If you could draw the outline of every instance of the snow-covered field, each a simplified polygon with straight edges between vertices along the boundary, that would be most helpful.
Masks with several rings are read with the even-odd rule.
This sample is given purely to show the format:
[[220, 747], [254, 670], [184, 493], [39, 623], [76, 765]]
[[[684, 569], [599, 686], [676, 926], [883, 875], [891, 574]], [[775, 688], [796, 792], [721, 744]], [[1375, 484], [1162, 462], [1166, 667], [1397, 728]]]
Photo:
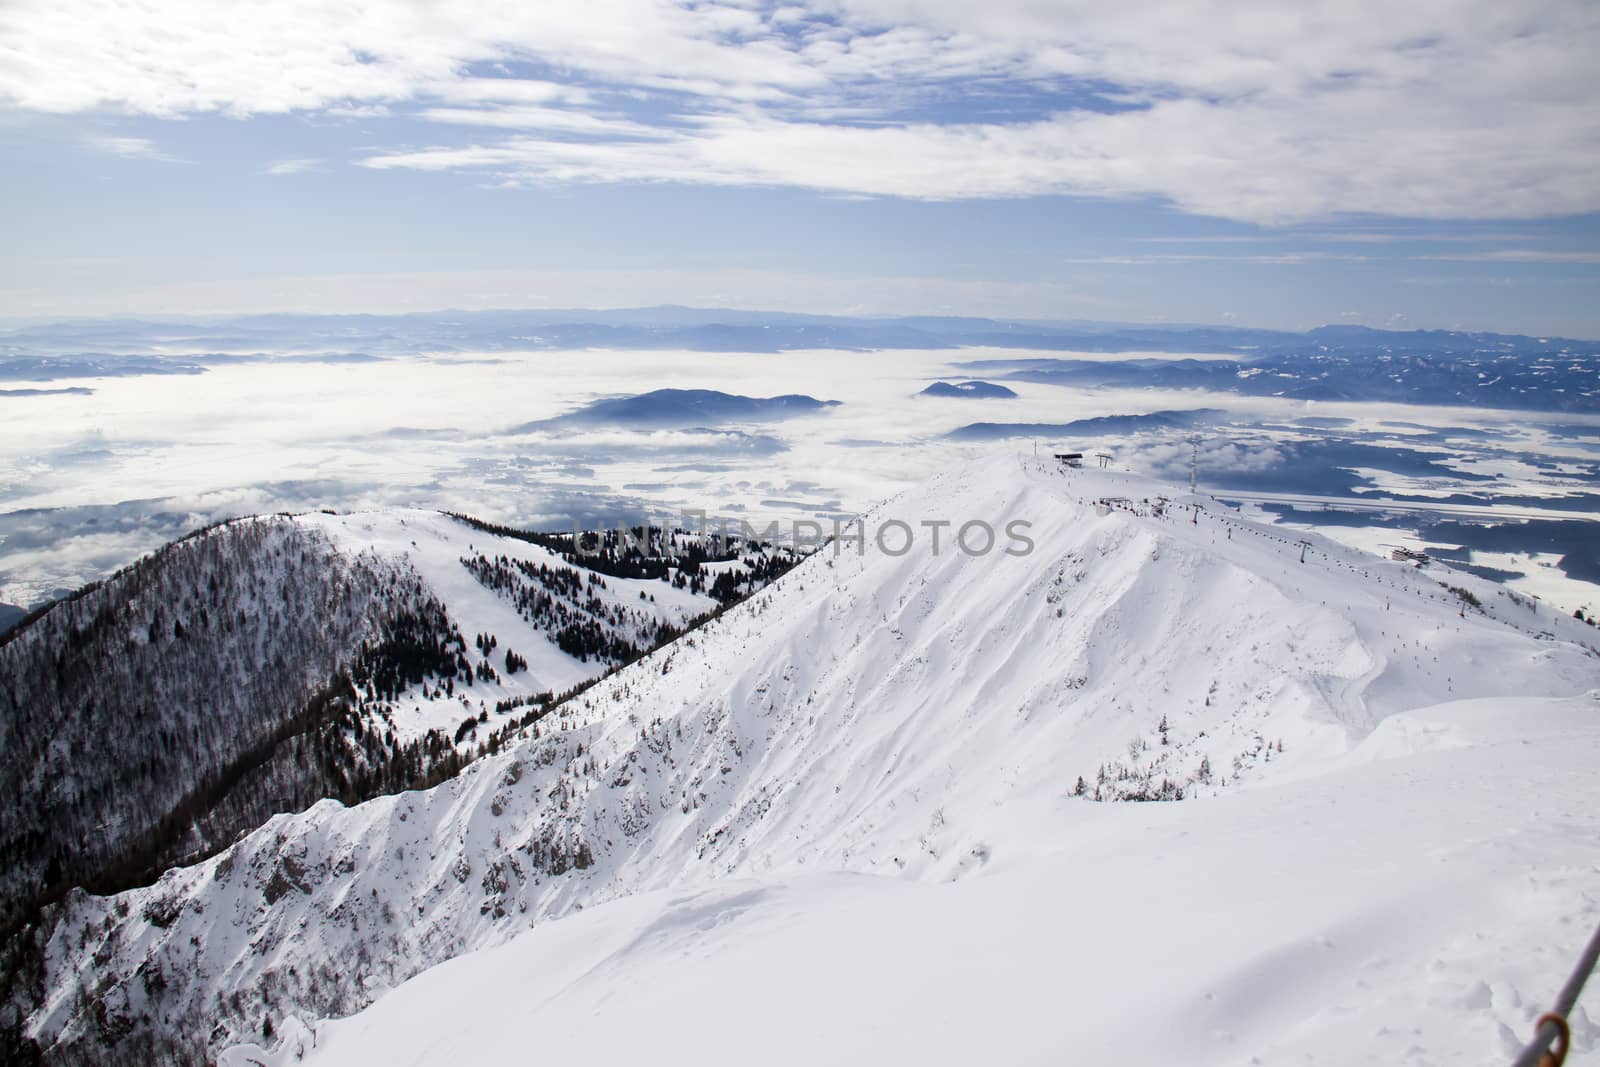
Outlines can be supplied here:
[[[106, 984], [110, 1016], [148, 1011], [232, 1049], [226, 1062], [439, 1063], [456, 1056], [639, 1055], [660, 1063], [907, 1062], [1465, 1062], [1501, 1057], [1551, 994], [1600, 908], [1600, 843], [1591, 809], [1600, 774], [1600, 631], [1473, 577], [1381, 560], [1312, 535], [1309, 543], [1128, 474], [1060, 469], [1005, 453], [952, 469], [865, 516], [866, 546], [823, 551], [735, 610], [591, 688], [510, 748], [435, 790], [277, 818], [224, 854], [117, 898], [74, 897], [49, 946], [46, 1002], [28, 1025], [46, 1044], [91, 1023], [73, 1005], [85, 973]], [[994, 550], [972, 556], [952, 547], [952, 533], [977, 519], [1001, 531]], [[1007, 524], [1021, 520], [1033, 551], [1008, 556]], [[1178, 803], [1096, 803], [1092, 797], [1172, 795]]]

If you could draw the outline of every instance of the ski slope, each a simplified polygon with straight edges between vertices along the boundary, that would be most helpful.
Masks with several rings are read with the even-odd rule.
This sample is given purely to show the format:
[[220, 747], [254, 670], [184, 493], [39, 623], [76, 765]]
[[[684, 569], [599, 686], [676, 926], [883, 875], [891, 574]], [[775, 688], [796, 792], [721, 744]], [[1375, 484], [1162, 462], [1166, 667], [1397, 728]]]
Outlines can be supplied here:
[[[159, 1017], [231, 1050], [226, 1062], [440, 1062], [445, 1056], [628, 1046], [666, 1062], [794, 1062], [825, 1053], [848, 1062], [1071, 1062], [1114, 1053], [1134, 1062], [1284, 1062], [1285, 1057], [1441, 1063], [1491, 1053], [1529, 1018], [1596, 905], [1594, 796], [1600, 677], [1594, 629], [1468, 576], [1378, 560], [1314, 537], [1307, 547], [1219, 507], [1124, 474], [1059, 469], [1005, 454], [949, 471], [866, 516], [865, 546], [831, 545], [740, 606], [570, 700], [520, 742], [434, 790], [277, 818], [223, 855], [116, 899], [74, 896], [48, 947], [45, 1004], [27, 1024], [46, 1046], [92, 1024], [75, 999], [85, 971], [117, 978], [104, 993], [112, 1018]], [[970, 555], [921, 540], [903, 555], [882, 549], [871, 532], [889, 521], [1026, 523], [1031, 553]], [[1095, 803], [1161, 791], [1179, 803]]]

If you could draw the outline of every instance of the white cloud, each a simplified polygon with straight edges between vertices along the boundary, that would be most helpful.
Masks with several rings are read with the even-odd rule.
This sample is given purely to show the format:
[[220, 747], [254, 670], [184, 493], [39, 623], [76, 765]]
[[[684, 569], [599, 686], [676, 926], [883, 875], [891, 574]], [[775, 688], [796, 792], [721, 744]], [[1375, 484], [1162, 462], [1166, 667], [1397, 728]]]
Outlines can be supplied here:
[[1523, 263], [1578, 264], [1600, 264], [1600, 252], [1514, 248], [1452, 254], [1423, 255], [1410, 258], [1420, 260], [1470, 262]]
[[446, 101], [469, 103], [491, 102], [525, 104], [585, 104], [594, 98], [587, 89], [556, 82], [508, 77], [473, 77], [467, 76], [430, 87], [430, 94]]
[[[374, 151], [370, 166], [482, 170], [509, 182], [679, 181], [704, 184], [801, 187], [837, 194], [942, 199], [1052, 195], [1159, 198], [1193, 213], [1274, 225], [1346, 214], [1447, 219], [1548, 217], [1600, 211], [1600, 108], [1594, 107], [1590, 64], [1600, 49], [1600, 6], [1583, 0], [1455, 0], [1400, 6], [1378, 0], [1321, 0], [1288, 6], [1266, 0], [1158, 0], [1148, 3], [1032, 0], [821, 0], [776, 9], [739, 0], [552, 0], [522, 6], [469, 1], [443, 9], [393, 0], [347, 8], [306, 0], [253, 4], [160, 0], [14, 0], [0, 14], [0, 102], [39, 112], [109, 110], [175, 117], [197, 112], [403, 114], [488, 129], [479, 145]], [[980, 99], [998, 87], [1014, 106], [982, 121], [938, 121], [942, 99]], [[1091, 88], [1132, 109], [1112, 113], [1073, 106]], [[643, 100], [649, 112], [618, 112]]]
[[493, 105], [480, 107], [429, 107], [419, 112], [420, 117], [434, 122], [524, 130], [538, 130], [619, 138], [657, 138], [665, 135], [659, 129], [616, 116], [578, 110], [530, 105]]
[[1097, 257], [1069, 258], [1064, 262], [1088, 264], [1134, 266], [1173, 265], [1213, 262], [1223, 262], [1278, 266], [1289, 265], [1308, 265], [1332, 262], [1367, 262], [1370, 257], [1361, 255], [1335, 254], [1310, 251], [1273, 254], [1246, 254], [1242, 255], [1196, 254], [1111, 255]]
[[155, 142], [145, 138], [122, 136], [98, 136], [85, 139], [86, 146], [95, 151], [128, 159], [164, 162], [180, 162], [182, 161], [163, 152]]
[[264, 169], [267, 174], [275, 176], [288, 176], [302, 173], [315, 169], [319, 164], [319, 160], [312, 158], [289, 158], [273, 162]]
[[1540, 240], [1539, 236], [1523, 233], [1451, 232], [1425, 230], [1414, 227], [1401, 227], [1391, 230], [1297, 230], [1247, 234], [1142, 236], [1133, 239], [1142, 243], [1207, 245], [1252, 244], [1283, 241], [1287, 237], [1319, 242], [1364, 244], [1433, 243], [1479, 243]]
[[1538, 241], [1539, 237], [1522, 233], [1492, 233], [1482, 232], [1448, 233], [1400, 229], [1389, 231], [1334, 231], [1302, 234], [1308, 238], [1332, 242], [1375, 244], [1416, 243], [1482, 243], [1512, 241]]

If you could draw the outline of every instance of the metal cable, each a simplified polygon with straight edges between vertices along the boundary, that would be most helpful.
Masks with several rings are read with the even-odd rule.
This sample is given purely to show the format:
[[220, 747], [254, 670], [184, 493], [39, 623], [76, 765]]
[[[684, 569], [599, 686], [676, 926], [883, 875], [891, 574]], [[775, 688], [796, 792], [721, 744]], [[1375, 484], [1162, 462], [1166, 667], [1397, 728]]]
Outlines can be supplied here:
[[[1527, 1045], [1511, 1067], [1541, 1067], [1544, 1063], [1559, 1067], [1565, 1058], [1570, 1033], [1566, 1020], [1575, 1005], [1587, 979], [1600, 961], [1600, 927], [1597, 927], [1573, 972], [1557, 997], [1554, 1009], [1539, 1020], [1533, 1042]], [[1560, 1041], [1558, 1053], [1550, 1053], [1551, 1045]]]

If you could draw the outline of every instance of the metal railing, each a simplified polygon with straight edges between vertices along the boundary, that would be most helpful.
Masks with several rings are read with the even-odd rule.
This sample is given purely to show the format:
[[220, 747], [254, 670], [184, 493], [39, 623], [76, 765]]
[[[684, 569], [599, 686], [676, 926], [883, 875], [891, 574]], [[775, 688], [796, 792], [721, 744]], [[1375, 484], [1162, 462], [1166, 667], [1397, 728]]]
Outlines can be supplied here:
[[1577, 966], [1558, 995], [1553, 1010], [1540, 1017], [1536, 1024], [1535, 1037], [1523, 1050], [1511, 1067], [1561, 1067], [1567, 1055], [1570, 1044], [1570, 1027], [1566, 1018], [1573, 1009], [1587, 979], [1600, 960], [1600, 928], [1597, 928], [1586, 947]]

